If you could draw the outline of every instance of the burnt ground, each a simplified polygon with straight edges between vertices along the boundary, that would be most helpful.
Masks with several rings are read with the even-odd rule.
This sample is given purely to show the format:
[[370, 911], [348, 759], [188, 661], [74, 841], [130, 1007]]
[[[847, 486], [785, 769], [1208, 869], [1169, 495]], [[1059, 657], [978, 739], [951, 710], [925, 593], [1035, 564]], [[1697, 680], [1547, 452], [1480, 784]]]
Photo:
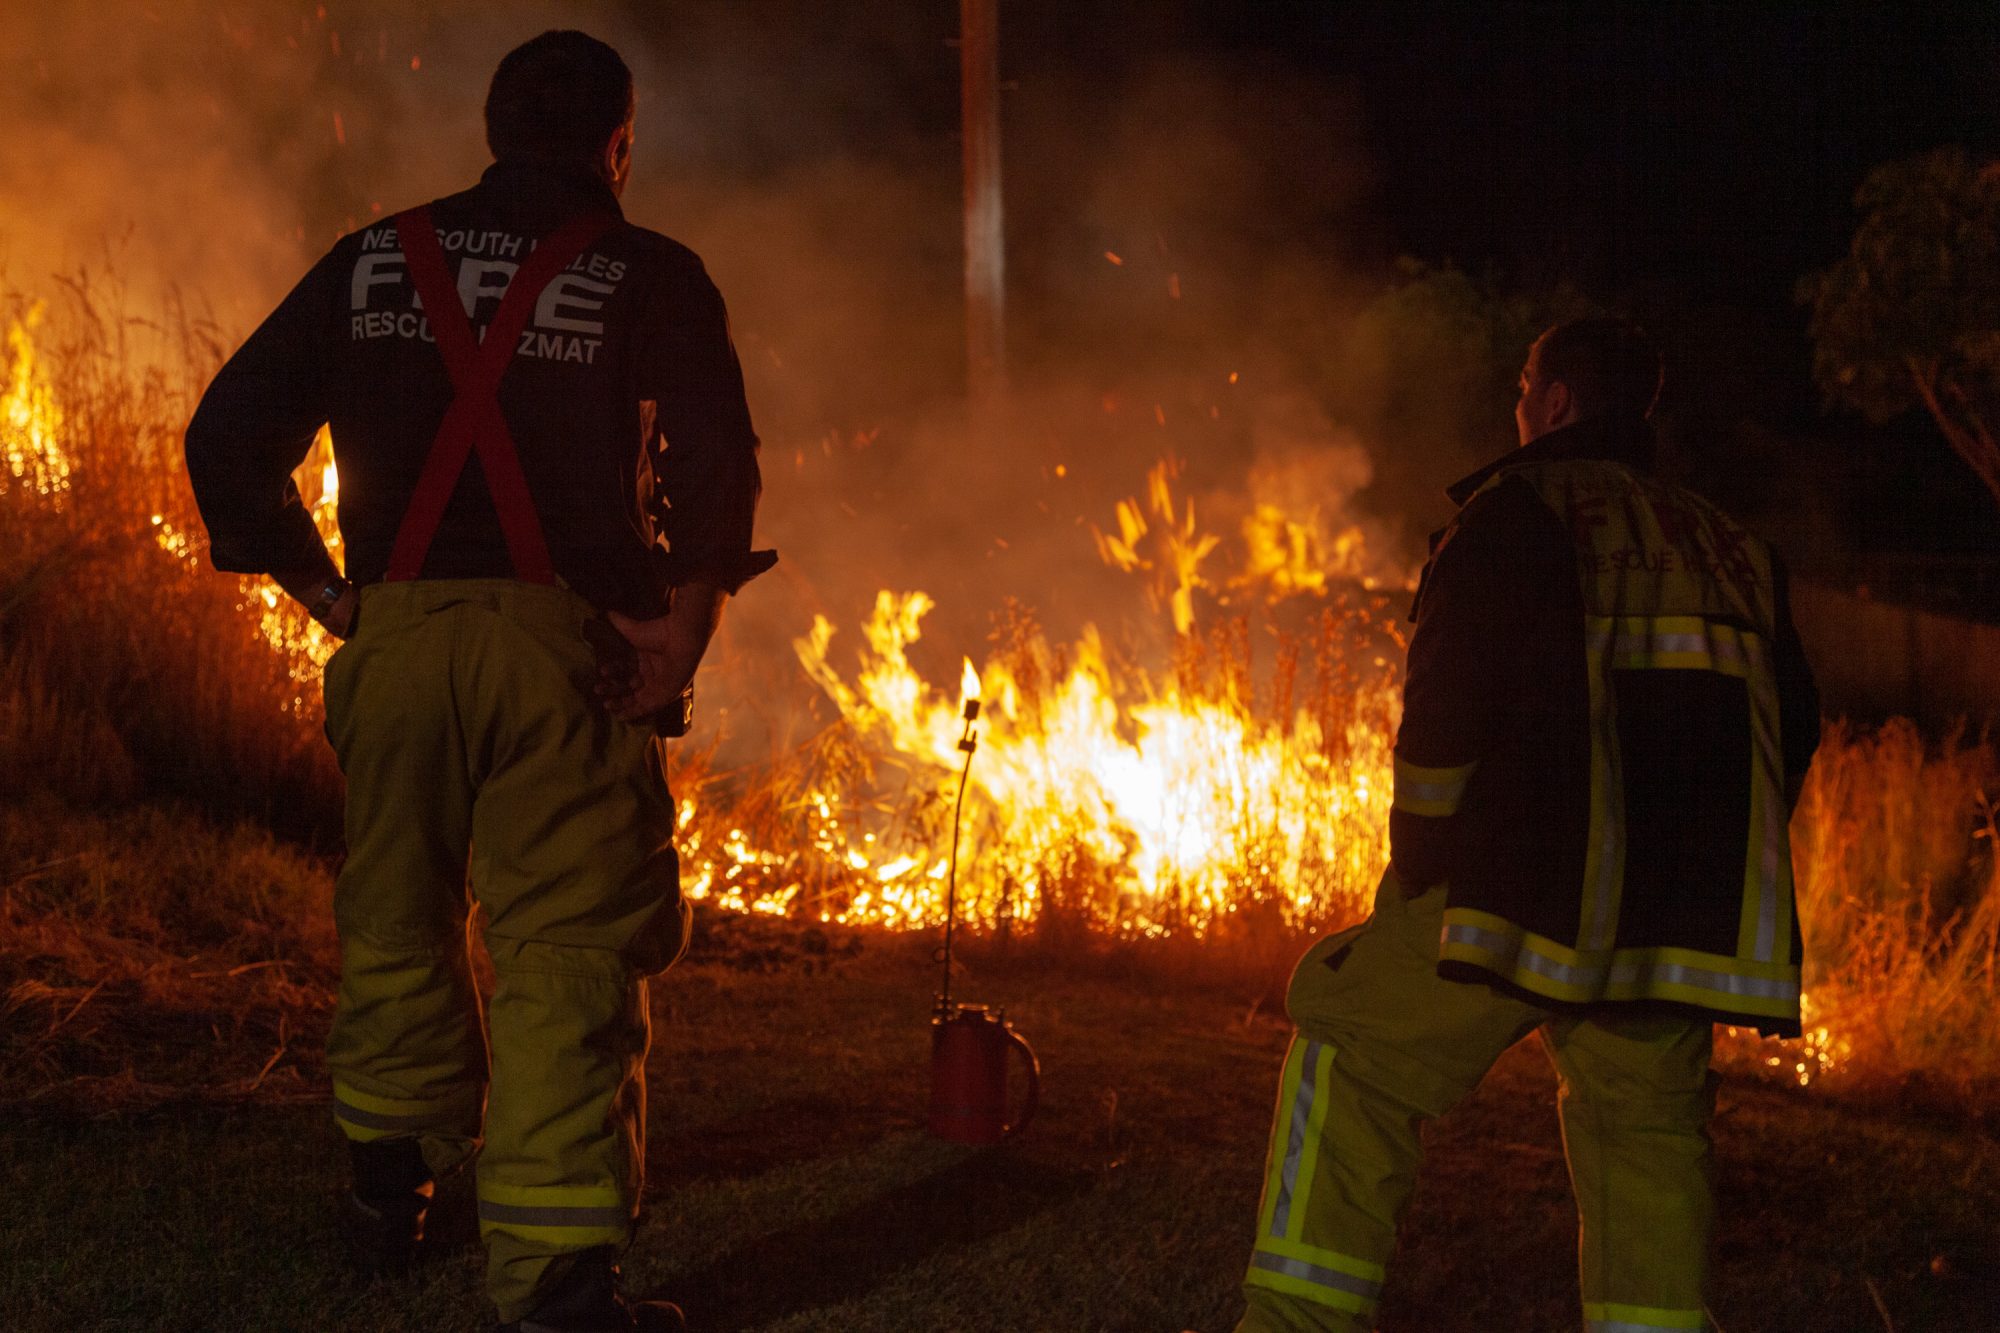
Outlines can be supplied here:
[[[1015, 1143], [989, 1150], [941, 1144], [923, 1132], [932, 969], [926, 941], [713, 922], [693, 956], [656, 985], [647, 1212], [626, 1268], [634, 1286], [681, 1301], [695, 1330], [1225, 1330], [1233, 1326], [1285, 1024], [1225, 988], [1028, 953], [975, 955], [959, 983], [962, 998], [1000, 1002], [1040, 1052], [1046, 1079], [1040, 1115]], [[471, 1329], [485, 1327], [466, 1184], [449, 1181], [438, 1210], [439, 1255], [416, 1280], [359, 1287], [339, 1264], [330, 1199], [341, 1184], [342, 1148], [315, 1084], [310, 1006], [254, 1088], [235, 1076], [173, 1096], [92, 1102], [74, 1087], [15, 1102], [0, 1124], [7, 1208], [0, 1211], [0, 1324], [9, 1329]], [[1722, 1206], [1711, 1307], [1721, 1330], [2000, 1329], [2000, 1155], [1991, 1132], [1966, 1119], [1728, 1077], [1716, 1126]], [[1386, 1333], [1578, 1328], [1573, 1221], [1546, 1059], [1531, 1045], [1509, 1053], [1471, 1099], [1429, 1130], [1429, 1156], [1379, 1318]], [[210, 1049], [214, 1069], [256, 1069], [269, 1058], [269, 1032], [253, 1022], [179, 1038]]]

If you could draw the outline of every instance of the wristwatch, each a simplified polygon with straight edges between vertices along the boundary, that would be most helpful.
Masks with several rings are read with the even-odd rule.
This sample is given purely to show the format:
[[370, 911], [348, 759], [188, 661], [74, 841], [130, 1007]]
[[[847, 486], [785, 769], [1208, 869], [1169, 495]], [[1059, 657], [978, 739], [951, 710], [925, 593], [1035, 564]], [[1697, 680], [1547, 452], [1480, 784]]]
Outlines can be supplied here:
[[320, 590], [318, 595], [308, 608], [309, 615], [316, 621], [324, 625], [326, 619], [350, 586], [343, 577], [336, 575], [329, 578]]

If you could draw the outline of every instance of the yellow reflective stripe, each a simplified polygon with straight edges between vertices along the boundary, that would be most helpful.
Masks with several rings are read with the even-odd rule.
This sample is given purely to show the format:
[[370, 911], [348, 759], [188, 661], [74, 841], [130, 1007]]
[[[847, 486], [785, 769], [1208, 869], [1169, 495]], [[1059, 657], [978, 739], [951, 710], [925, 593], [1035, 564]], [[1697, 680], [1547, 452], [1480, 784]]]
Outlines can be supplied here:
[[1277, 1256], [1296, 1259], [1375, 1284], [1379, 1287], [1386, 1279], [1386, 1268], [1380, 1263], [1295, 1240], [1266, 1235], [1258, 1238], [1255, 1249]]
[[1591, 794], [1578, 940], [1590, 948], [1606, 948], [1614, 941], [1622, 892], [1625, 848], [1624, 786], [1615, 702], [1608, 682], [1607, 651], [1617, 622], [1605, 617], [1586, 618], [1586, 647], [1591, 747]]
[[1447, 908], [1440, 944], [1440, 958], [1478, 966], [1534, 993], [1572, 1003], [1617, 1000], [1665, 999], [1744, 1014], [1796, 1018], [1800, 989], [1800, 969], [1788, 964], [1764, 963], [1678, 948], [1644, 948], [1581, 952], [1529, 932], [1503, 918], [1466, 908]]
[[1789, 831], [1782, 785], [1782, 751], [1779, 739], [1780, 713], [1774, 682], [1768, 672], [1758, 672], [1748, 682], [1751, 728], [1749, 836], [1747, 840], [1743, 906], [1739, 926], [1737, 955], [1762, 961], [1790, 962], [1791, 899]]
[[1266, 1186], [1258, 1229], [1259, 1235], [1284, 1235], [1288, 1230], [1299, 1161], [1303, 1154], [1305, 1129], [1313, 1099], [1317, 1067], [1317, 1044], [1295, 1032], [1287, 1050], [1269, 1154]]
[[517, 1186], [482, 1180], [478, 1186], [478, 1214], [483, 1232], [502, 1231], [508, 1235], [569, 1246], [602, 1242], [621, 1243], [629, 1232], [633, 1210], [616, 1186]]
[[1612, 633], [1608, 642], [1608, 664], [1615, 669], [1682, 669], [1707, 670], [1736, 677], [1747, 677], [1762, 649], [1756, 635], [1697, 616], [1662, 616], [1658, 617], [1618, 617], [1611, 620]]
[[564, 1249], [585, 1248], [598, 1244], [623, 1244], [630, 1233], [630, 1222], [586, 1226], [549, 1226], [497, 1221], [487, 1218], [483, 1209], [480, 1218], [482, 1234], [498, 1231], [512, 1237], [559, 1246]]
[[[1246, 1286], [1261, 1287], [1353, 1313], [1371, 1315], [1375, 1310], [1381, 1290], [1381, 1279], [1364, 1277], [1326, 1264], [1293, 1258], [1273, 1252], [1261, 1246], [1253, 1253], [1245, 1280]], [[1349, 1265], [1361, 1265], [1364, 1261], [1348, 1260]]]
[[1274, 1228], [1273, 1221], [1283, 1199], [1285, 1207], [1290, 1207], [1284, 1178], [1291, 1161], [1292, 1124], [1304, 1067], [1304, 1052], [1309, 1043], [1304, 1037], [1295, 1033], [1288, 1048], [1282, 1069], [1273, 1121], [1274, 1126], [1267, 1156], [1266, 1182], [1260, 1206], [1257, 1232], [1261, 1236], [1283, 1231], [1282, 1225]]
[[452, 1125], [476, 1115], [476, 1106], [484, 1090], [476, 1084], [443, 1098], [425, 1099], [386, 1098], [363, 1092], [335, 1079], [333, 1113], [344, 1135], [353, 1142], [368, 1142]]
[[480, 1091], [477, 1085], [456, 1091], [444, 1097], [430, 1099], [390, 1098], [365, 1093], [336, 1078], [333, 1082], [335, 1098], [340, 1105], [381, 1116], [418, 1117], [444, 1114], [463, 1109], [468, 1101], [476, 1097]]
[[624, 1207], [624, 1193], [615, 1185], [586, 1185], [516, 1186], [494, 1181], [480, 1180], [477, 1185], [477, 1195], [483, 1201], [519, 1206]]
[[337, 1114], [336, 1119], [344, 1137], [350, 1141], [365, 1143], [401, 1135], [407, 1136], [412, 1132], [405, 1128], [381, 1128], [362, 1125]]
[[1335, 1103], [1325, 1090], [1334, 1069], [1334, 1049], [1320, 1040], [1307, 1043], [1303, 1062], [1312, 1074], [1312, 1101], [1305, 1108], [1304, 1122], [1299, 1128], [1303, 1151], [1290, 1163], [1292, 1199], [1290, 1214], [1281, 1232], [1275, 1220], [1271, 1231], [1295, 1242], [1305, 1233], [1314, 1177], [1320, 1168], [1320, 1151], [1326, 1142], [1326, 1112]]
[[1477, 766], [1477, 761], [1456, 767], [1440, 768], [1415, 765], [1398, 757], [1393, 760], [1394, 784], [1393, 809], [1416, 815], [1430, 817], [1448, 817], [1457, 811], [1467, 785]]
[[1684, 1330], [1701, 1330], [1706, 1327], [1702, 1310], [1654, 1308], [1610, 1303], [1587, 1303], [1583, 1306], [1588, 1333], [1652, 1333], [1656, 1330], [1680, 1333]]

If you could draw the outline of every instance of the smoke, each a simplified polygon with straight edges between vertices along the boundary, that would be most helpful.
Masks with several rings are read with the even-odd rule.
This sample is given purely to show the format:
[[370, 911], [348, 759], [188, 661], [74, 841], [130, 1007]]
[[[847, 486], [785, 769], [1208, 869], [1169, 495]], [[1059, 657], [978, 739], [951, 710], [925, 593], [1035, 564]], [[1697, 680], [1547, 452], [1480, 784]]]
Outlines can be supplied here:
[[184, 292], [232, 345], [337, 236], [373, 217], [468, 185], [487, 164], [478, 114], [489, 73], [506, 49], [547, 26], [583, 27], [621, 47], [640, 85], [637, 160], [626, 213], [695, 247], [728, 299], [766, 455], [760, 541], [780, 548], [784, 562], [732, 610], [721, 651], [743, 663], [790, 669], [789, 643], [816, 611], [852, 627], [879, 587], [924, 588], [940, 602], [927, 643], [945, 680], [1007, 597], [1031, 603], [1058, 634], [1084, 621], [1131, 626], [1141, 617], [1132, 587], [1100, 566], [1089, 533], [1170, 454], [1201, 522], [1223, 534], [1260, 504], [1284, 509], [1329, 542], [1359, 523], [1375, 575], [1394, 583], [1412, 566], [1411, 514], [1484, 445], [1488, 421], [1443, 422], [1435, 456], [1379, 464], [1384, 391], [1357, 359], [1356, 320], [1382, 290], [1359, 109], [1350, 93], [1254, 57], [1139, 56], [1121, 60], [1003, 37], [1012, 400], [1003, 418], [968, 423], [962, 401], [956, 18], [950, 7], [767, 0], [725, 5], [356, 0], [320, 5], [261, 0], [202, 7], [128, 0], [74, 7], [5, 0], [10, 51], [0, 73], [0, 277], [26, 287], [82, 265], [109, 265], [135, 293]]

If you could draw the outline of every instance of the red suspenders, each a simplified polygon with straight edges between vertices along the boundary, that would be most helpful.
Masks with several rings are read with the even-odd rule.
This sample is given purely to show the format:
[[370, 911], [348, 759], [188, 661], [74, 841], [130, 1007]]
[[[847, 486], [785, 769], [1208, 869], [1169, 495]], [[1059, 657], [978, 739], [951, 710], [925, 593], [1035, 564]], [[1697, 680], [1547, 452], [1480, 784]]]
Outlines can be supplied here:
[[512, 436], [498, 403], [498, 390], [532, 309], [548, 283], [616, 222], [600, 214], [572, 220], [541, 240], [510, 280], [497, 313], [482, 340], [477, 339], [450, 274], [426, 207], [396, 216], [397, 232], [409, 271], [456, 394], [439, 427], [393, 547], [386, 577], [387, 581], [416, 580], [471, 451], [475, 447], [518, 580], [553, 585], [557, 579]]

